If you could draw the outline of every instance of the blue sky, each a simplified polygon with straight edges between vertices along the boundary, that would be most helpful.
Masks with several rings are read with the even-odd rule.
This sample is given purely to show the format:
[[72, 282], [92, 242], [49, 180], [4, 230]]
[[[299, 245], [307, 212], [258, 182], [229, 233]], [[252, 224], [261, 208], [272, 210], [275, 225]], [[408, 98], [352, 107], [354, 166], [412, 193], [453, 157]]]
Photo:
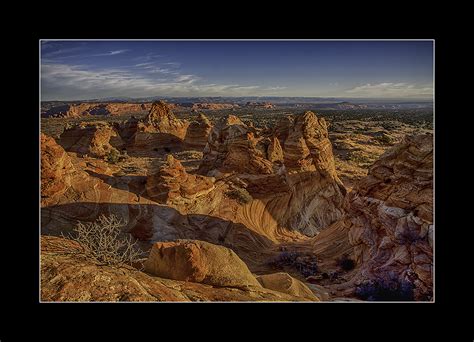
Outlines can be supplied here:
[[432, 98], [433, 89], [433, 41], [427, 41], [49, 41], [41, 40], [41, 82], [42, 100], [78, 100], [107, 97], [192, 96], [298, 96], [321, 97], [419, 99]]

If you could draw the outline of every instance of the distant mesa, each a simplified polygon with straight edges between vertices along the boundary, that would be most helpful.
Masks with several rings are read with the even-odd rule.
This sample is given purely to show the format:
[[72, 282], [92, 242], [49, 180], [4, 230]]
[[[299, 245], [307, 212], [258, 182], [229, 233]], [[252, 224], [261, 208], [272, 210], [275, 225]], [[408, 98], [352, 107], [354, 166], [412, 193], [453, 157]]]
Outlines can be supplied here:
[[257, 108], [268, 109], [273, 109], [277, 107], [273, 104], [269, 102], [248, 102], [244, 105], [247, 107]]
[[149, 110], [152, 104], [148, 103], [79, 103], [77, 104], [67, 104], [53, 107], [43, 112], [41, 117], [51, 117], [74, 118], [85, 116], [104, 115], [118, 115], [138, 113], [143, 113]]

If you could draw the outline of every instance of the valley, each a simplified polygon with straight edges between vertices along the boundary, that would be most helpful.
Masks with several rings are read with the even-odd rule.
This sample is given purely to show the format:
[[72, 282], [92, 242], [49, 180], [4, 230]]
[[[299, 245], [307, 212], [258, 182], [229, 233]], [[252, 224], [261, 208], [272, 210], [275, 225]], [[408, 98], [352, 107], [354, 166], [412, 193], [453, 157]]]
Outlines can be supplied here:
[[[41, 300], [46, 301], [355, 301], [414, 300], [431, 301], [433, 297], [433, 123], [433, 112], [430, 106], [377, 106], [343, 102], [284, 104], [246, 99], [239, 103], [208, 103], [200, 101], [187, 105], [157, 101], [144, 103], [44, 104], [41, 119]], [[80, 253], [81, 247], [71, 240], [77, 222], [94, 222], [102, 215], [115, 215], [124, 221], [124, 234], [131, 236], [140, 248], [141, 257], [129, 265], [118, 268], [92, 260]], [[45, 113], [60, 113], [58, 118]]]

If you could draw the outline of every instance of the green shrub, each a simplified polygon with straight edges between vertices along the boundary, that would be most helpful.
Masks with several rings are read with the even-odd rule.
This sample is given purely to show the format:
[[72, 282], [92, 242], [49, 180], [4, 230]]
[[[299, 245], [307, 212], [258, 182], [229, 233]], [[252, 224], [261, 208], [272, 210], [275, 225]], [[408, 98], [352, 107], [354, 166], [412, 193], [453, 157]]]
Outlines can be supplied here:
[[386, 145], [391, 144], [393, 143], [393, 139], [388, 135], [384, 133], [383, 134], [375, 137], [375, 140], [382, 144]]
[[253, 199], [253, 198], [247, 190], [242, 188], [233, 188], [226, 193], [229, 198], [231, 198], [235, 199], [241, 203], [244, 204], [250, 203]]
[[119, 151], [115, 149], [113, 149], [109, 151], [105, 158], [106, 161], [111, 164], [115, 164], [119, 161], [120, 161], [121, 156]]

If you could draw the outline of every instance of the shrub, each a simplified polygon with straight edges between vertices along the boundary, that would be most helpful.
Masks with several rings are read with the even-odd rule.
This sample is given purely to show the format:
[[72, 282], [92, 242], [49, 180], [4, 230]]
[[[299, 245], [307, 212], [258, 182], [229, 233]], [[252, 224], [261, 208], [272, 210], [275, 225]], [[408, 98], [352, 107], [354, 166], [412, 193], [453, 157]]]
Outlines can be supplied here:
[[143, 252], [136, 246], [137, 241], [132, 241], [131, 234], [125, 238], [123, 228], [127, 223], [113, 215], [108, 216], [102, 215], [95, 221], [88, 223], [78, 222], [70, 238], [80, 244], [84, 255], [102, 264], [112, 266], [118, 266], [126, 264], [132, 264], [137, 261]]
[[349, 271], [355, 268], [355, 264], [354, 260], [350, 259], [347, 255], [344, 255], [342, 258], [337, 261], [337, 265], [343, 270], [345, 271]]
[[241, 203], [244, 204], [250, 203], [253, 199], [253, 198], [247, 190], [242, 188], [234, 188], [226, 193], [228, 197], [235, 199]]
[[393, 143], [393, 139], [388, 135], [384, 133], [383, 134], [375, 137], [375, 140], [379, 142], [381, 144], [388, 145]]
[[105, 158], [106, 161], [111, 164], [115, 164], [119, 161], [121, 156], [119, 151], [115, 149], [113, 149], [109, 151]]
[[293, 252], [283, 251], [274, 259], [269, 262], [270, 266], [274, 267], [279, 268], [286, 266], [294, 268], [301, 274], [306, 278], [317, 274], [319, 270], [317, 264], [316, 257], [312, 255], [303, 255], [297, 252]]
[[390, 280], [385, 280], [379, 279], [377, 280], [367, 281], [357, 287], [355, 293], [358, 298], [370, 301], [414, 301], [414, 288], [413, 284], [407, 281], [402, 281], [394, 279]]

